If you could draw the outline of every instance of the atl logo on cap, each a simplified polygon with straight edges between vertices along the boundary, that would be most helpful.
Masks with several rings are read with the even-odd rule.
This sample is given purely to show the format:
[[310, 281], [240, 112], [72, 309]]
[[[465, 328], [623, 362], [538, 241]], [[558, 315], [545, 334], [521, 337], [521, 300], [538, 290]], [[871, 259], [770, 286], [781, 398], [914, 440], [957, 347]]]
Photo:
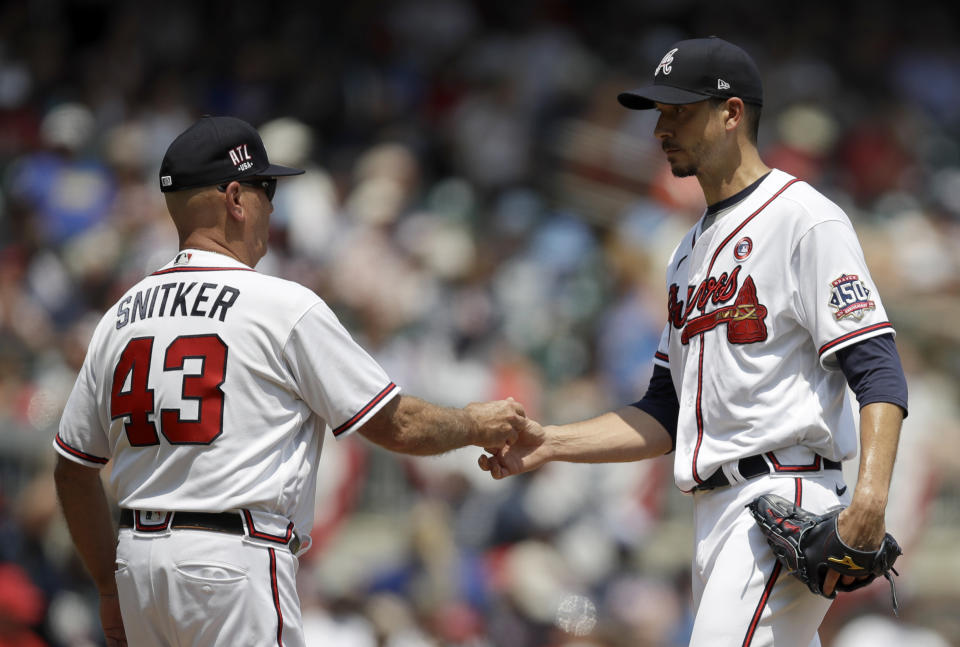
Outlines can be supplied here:
[[229, 151], [229, 156], [237, 171], [245, 171], [253, 166], [252, 158], [248, 152], [248, 148], [245, 143], [234, 148]]

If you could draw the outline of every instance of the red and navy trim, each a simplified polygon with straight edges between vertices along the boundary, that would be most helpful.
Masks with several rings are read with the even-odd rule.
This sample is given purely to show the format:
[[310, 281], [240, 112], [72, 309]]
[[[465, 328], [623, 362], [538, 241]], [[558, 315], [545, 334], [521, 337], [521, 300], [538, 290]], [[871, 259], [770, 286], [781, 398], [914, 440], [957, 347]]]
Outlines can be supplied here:
[[276, 535], [257, 530], [254, 525], [254, 521], [251, 512], [247, 509], [241, 510], [247, 526], [247, 532], [250, 537], [287, 545], [293, 536], [293, 530], [294, 526], [293, 522], [289, 522], [284, 535]]
[[697, 467], [699, 450], [702, 444], [703, 434], [702, 390], [703, 384], [702, 376], [705, 340], [701, 336], [698, 364], [698, 377], [696, 401], [695, 407], [698, 436], [692, 459], [692, 474], [694, 479], [698, 484], [702, 484], [703, 480], [699, 475]]
[[398, 388], [394, 382], [390, 382], [388, 385], [363, 407], [354, 416], [333, 430], [334, 436], [339, 436], [347, 431], [367, 414], [372, 409], [385, 399]]
[[769, 599], [770, 595], [781, 572], [782, 568], [781, 562], [777, 561], [773, 570], [765, 586], [762, 594], [743, 641], [742, 647], [749, 647], [751, 644], [764, 609]]
[[277, 574], [277, 561], [275, 549], [268, 548], [269, 559], [270, 582], [272, 597], [277, 617], [277, 646], [282, 647], [283, 616], [280, 603], [279, 588]]
[[213, 266], [211, 267], [176, 267], [158, 270], [152, 273], [151, 276], [156, 276], [179, 272], [194, 272], [217, 271], [247, 271], [256, 272], [256, 270], [252, 268], [230, 267], [219, 267]]
[[[782, 564], [777, 560], [770, 576], [767, 581], [742, 643], [742, 647], [750, 647], [764, 610], [768, 602], [773, 589], [782, 570]], [[795, 478], [795, 498], [794, 503], [800, 508], [802, 499], [802, 478]]]
[[135, 510], [133, 513], [134, 521], [134, 527], [136, 531], [145, 533], [156, 532], [162, 532], [167, 530], [170, 524], [173, 514], [172, 512], [166, 512], [163, 522], [156, 524], [142, 524], [140, 520], [140, 511]]
[[770, 461], [775, 472], [811, 472], [820, 471], [822, 466], [822, 458], [819, 454], [815, 455], [814, 461], [810, 464], [806, 465], [785, 465], [780, 463], [773, 452], [767, 452], [766, 456]]
[[655, 354], [655, 359], [664, 362], [669, 362], [669, 356], [665, 353], [658, 351]]
[[880, 330], [890, 329], [894, 328], [890, 322], [881, 322], [843, 335], [821, 346], [818, 352], [821, 357], [826, 353], [831, 350], [842, 344], [858, 337], [870, 334]]
[[72, 447], [63, 441], [58, 433], [55, 439], [55, 443], [64, 451], [71, 455], [86, 461], [102, 465], [108, 463], [109, 459], [86, 453], [78, 449]]
[[[700, 336], [700, 354], [698, 364], [698, 380], [696, 402], [697, 440], [692, 459], [692, 472], [694, 480], [700, 485], [704, 480], [699, 477], [697, 466], [699, 451], [702, 444], [704, 431], [703, 426], [702, 405], [701, 401], [703, 376], [703, 360], [705, 344], [705, 337]], [[724, 247], [751, 221], [788, 188], [795, 183], [801, 180], [794, 178], [786, 183], [765, 202], [751, 214], [744, 219], [718, 246], [712, 257], [707, 270], [707, 276], [710, 276], [713, 265]]]

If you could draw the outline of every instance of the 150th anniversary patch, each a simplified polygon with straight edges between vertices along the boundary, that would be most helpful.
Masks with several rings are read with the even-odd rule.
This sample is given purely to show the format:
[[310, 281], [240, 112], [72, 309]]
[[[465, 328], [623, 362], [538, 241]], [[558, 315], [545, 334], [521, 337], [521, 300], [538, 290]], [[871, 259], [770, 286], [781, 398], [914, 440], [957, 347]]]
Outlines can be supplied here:
[[862, 318], [867, 311], [875, 310], [876, 306], [875, 302], [869, 299], [871, 292], [857, 275], [843, 274], [830, 283], [832, 288], [829, 305], [837, 310], [834, 317], [838, 320], [848, 317]]

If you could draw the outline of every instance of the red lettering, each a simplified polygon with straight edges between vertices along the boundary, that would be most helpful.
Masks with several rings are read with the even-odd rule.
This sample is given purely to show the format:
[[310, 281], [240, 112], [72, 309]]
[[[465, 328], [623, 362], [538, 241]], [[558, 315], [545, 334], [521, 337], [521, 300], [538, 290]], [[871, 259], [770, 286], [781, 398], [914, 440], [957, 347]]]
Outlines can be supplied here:
[[688, 286], [685, 301], [678, 301], [679, 286], [675, 284], [670, 286], [668, 294], [668, 317], [671, 324], [676, 328], [683, 328], [694, 309], [699, 309], [702, 313], [709, 303], [717, 304], [724, 303], [730, 300], [736, 295], [738, 288], [738, 278], [742, 266], [738, 265], [729, 275], [725, 272], [717, 278], [711, 276], [704, 280], [696, 288]]
[[725, 274], [721, 275], [721, 282], [726, 278], [726, 282], [722, 289], [718, 290], [714, 298], [714, 304], [726, 302], [733, 298], [737, 291], [738, 287], [738, 276], [742, 266], [738, 265], [727, 278]]

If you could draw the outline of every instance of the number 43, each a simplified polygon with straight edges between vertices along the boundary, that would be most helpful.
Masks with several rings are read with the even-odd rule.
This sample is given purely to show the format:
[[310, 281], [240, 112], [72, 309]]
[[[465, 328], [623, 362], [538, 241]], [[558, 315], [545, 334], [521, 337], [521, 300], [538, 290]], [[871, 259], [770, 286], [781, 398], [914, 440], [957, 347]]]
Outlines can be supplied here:
[[[183, 376], [182, 399], [199, 401], [197, 420], [183, 420], [180, 409], [161, 409], [159, 418], [161, 432], [170, 444], [209, 444], [222, 433], [224, 393], [221, 388], [224, 380], [228, 348], [218, 335], [179, 336], [165, 349], [163, 371], [183, 371], [185, 359], [200, 358], [202, 367], [200, 374]], [[127, 418], [124, 427], [131, 446], [152, 446], [160, 443], [155, 422], [150, 419], [150, 414], [154, 414], [154, 390], [148, 385], [154, 340], [153, 336], [130, 339], [114, 369], [110, 407], [111, 419]], [[129, 387], [124, 390], [129, 378]]]

